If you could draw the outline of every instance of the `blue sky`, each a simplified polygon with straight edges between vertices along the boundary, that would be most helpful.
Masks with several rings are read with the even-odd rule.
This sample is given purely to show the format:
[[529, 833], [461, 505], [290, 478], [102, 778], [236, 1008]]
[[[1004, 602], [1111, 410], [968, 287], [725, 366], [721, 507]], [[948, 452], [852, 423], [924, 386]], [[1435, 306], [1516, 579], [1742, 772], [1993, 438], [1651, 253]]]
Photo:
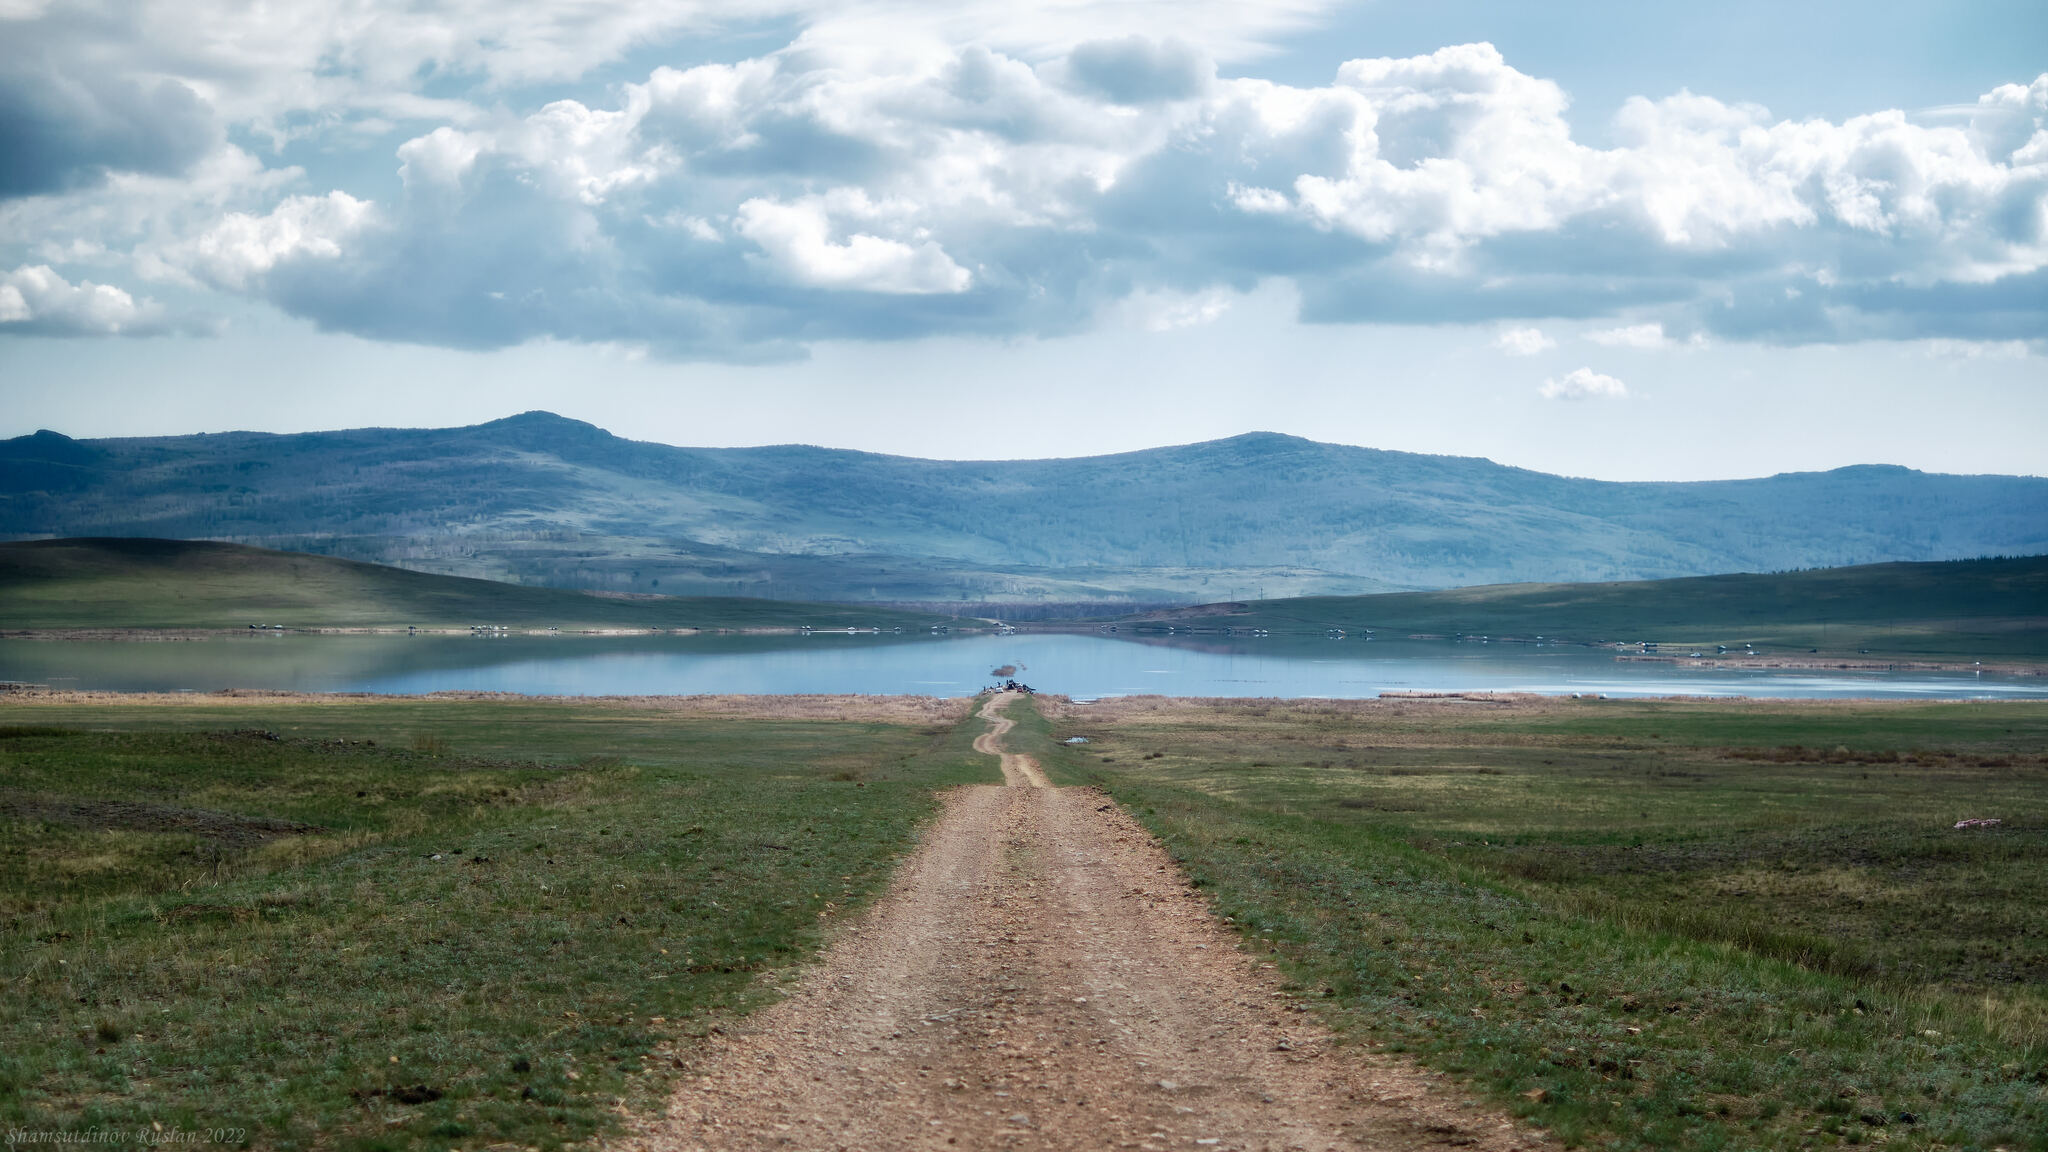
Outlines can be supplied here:
[[1019, 457], [1115, 451], [1265, 429], [1386, 448], [1469, 454], [1579, 476], [1686, 479], [1890, 462], [1938, 470], [2048, 473], [2048, 10], [2037, 3], [1430, 4], [1126, 0], [1110, 3], [596, 0], [388, 2], [251, 7], [223, 0], [105, 3], [0, 0], [0, 436], [50, 427], [78, 436], [466, 423], [544, 407], [641, 438], [705, 445], [800, 441], [937, 457]]

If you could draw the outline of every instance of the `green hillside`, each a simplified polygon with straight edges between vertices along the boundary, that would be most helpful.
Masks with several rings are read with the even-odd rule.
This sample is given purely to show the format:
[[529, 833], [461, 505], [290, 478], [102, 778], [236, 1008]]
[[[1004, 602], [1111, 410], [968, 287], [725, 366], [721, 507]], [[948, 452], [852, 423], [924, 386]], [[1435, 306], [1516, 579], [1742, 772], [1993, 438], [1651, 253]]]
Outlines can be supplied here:
[[1138, 628], [1175, 626], [1210, 631], [1264, 628], [1276, 633], [1306, 633], [1341, 628], [1353, 634], [1454, 636], [1698, 646], [1726, 645], [1738, 651], [1747, 643], [1782, 655], [1787, 649], [1944, 659], [2048, 659], [2048, 556], [1870, 565], [1776, 574], [1742, 574], [1619, 583], [1515, 584], [1353, 597], [1311, 597], [1234, 603], [1150, 614], [1132, 621]]
[[621, 596], [543, 588], [429, 574], [333, 558], [211, 542], [150, 539], [66, 539], [0, 544], [0, 630], [79, 628], [243, 628], [250, 624], [306, 628], [500, 625], [513, 628], [558, 627], [566, 629], [871, 627], [917, 629], [960, 621], [932, 614], [842, 605], [727, 597]]
[[469, 427], [76, 440], [48, 431], [0, 441], [0, 538], [119, 536], [214, 539], [531, 585], [625, 592], [871, 602], [1122, 602], [1128, 606], [1367, 593], [1531, 581], [1633, 580], [2048, 551], [2048, 478], [1938, 475], [1885, 466], [1691, 483], [1621, 483], [1555, 476], [1476, 459], [1380, 451], [1267, 434], [1095, 457], [1004, 461], [927, 460], [803, 446], [688, 448], [633, 441], [544, 412]]

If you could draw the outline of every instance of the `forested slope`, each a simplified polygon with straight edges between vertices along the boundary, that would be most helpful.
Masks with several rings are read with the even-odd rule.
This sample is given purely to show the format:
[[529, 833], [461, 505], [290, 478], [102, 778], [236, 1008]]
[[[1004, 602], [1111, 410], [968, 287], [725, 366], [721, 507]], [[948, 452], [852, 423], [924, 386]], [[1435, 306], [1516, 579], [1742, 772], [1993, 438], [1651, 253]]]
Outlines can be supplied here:
[[1881, 564], [1770, 574], [1739, 574], [1630, 582], [1502, 585], [1351, 597], [1312, 597], [1216, 604], [1152, 613], [1132, 621], [1129, 630], [1183, 628], [1206, 632], [1260, 628], [1276, 634], [1318, 634], [1330, 629], [1390, 639], [1419, 634], [1446, 638], [1624, 644], [1727, 646], [1738, 658], [1751, 643], [1779, 656], [1812, 650], [1834, 656], [1869, 653], [1888, 657], [2048, 660], [2048, 556]]
[[[837, 582], [861, 598], [1088, 599], [1152, 593], [1176, 599], [1508, 582], [1606, 580], [2048, 552], [2048, 479], [1937, 475], [1884, 466], [1700, 483], [1614, 483], [1554, 476], [1473, 459], [1380, 451], [1257, 433], [1207, 443], [1080, 459], [991, 462], [936, 461], [798, 446], [733, 449], [683, 448], [625, 440], [582, 422], [532, 413], [473, 427], [76, 441], [47, 432], [0, 443], [0, 536], [140, 535], [238, 540], [452, 571], [570, 585], [641, 590], [764, 590], [773, 595], [815, 595]], [[1199, 594], [1202, 579], [1225, 585]]]

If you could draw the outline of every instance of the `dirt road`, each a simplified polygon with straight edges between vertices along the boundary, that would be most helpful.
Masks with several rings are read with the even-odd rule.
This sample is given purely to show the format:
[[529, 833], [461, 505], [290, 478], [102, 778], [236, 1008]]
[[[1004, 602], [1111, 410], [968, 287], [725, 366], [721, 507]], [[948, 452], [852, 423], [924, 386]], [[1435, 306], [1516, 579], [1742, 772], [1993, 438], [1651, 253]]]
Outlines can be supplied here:
[[1030, 756], [1004, 751], [1001, 739], [1015, 727], [1016, 722], [1004, 713], [1011, 697], [1004, 694], [992, 694], [978, 714], [990, 723], [988, 730], [974, 740], [973, 747], [978, 752], [998, 757], [1006, 785], [1012, 787], [1046, 788], [1050, 786], [1040, 767]]
[[1335, 1047], [1297, 1002], [1279, 991], [1271, 966], [1242, 951], [1148, 835], [1093, 789], [1050, 788], [1035, 761], [1000, 748], [1010, 698], [998, 695], [982, 711], [994, 724], [974, 747], [1001, 758], [1007, 787], [958, 788], [889, 893], [860, 922], [846, 929], [787, 999], [749, 1018], [731, 1035], [713, 1036], [699, 1071], [674, 1097], [668, 1116], [632, 1141], [653, 1150], [1139, 1149], [1200, 1148], [1316, 1152], [1328, 1149], [1538, 1148], [1538, 1140], [1461, 1099], [1437, 1078], [1391, 1059]]

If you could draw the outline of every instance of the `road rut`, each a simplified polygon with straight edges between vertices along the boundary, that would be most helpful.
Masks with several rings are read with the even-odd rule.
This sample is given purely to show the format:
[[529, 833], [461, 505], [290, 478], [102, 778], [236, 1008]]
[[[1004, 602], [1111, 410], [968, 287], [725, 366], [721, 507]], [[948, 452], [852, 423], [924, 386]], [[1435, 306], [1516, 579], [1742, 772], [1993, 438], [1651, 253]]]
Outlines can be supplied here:
[[652, 1152], [692, 1150], [1129, 1149], [1209, 1148], [1266, 1152], [1461, 1147], [1501, 1152], [1542, 1147], [1538, 1137], [1459, 1097], [1442, 1079], [1398, 1060], [1336, 1045], [1295, 1000], [1281, 991], [1271, 965], [1243, 952], [1152, 838], [1096, 789], [1051, 787], [1032, 758], [1003, 750], [1008, 696], [996, 696], [982, 711], [992, 727], [974, 746], [1001, 759], [1007, 785], [957, 788], [885, 897], [844, 931], [788, 997], [709, 1041], [666, 1113], [629, 1142]]

